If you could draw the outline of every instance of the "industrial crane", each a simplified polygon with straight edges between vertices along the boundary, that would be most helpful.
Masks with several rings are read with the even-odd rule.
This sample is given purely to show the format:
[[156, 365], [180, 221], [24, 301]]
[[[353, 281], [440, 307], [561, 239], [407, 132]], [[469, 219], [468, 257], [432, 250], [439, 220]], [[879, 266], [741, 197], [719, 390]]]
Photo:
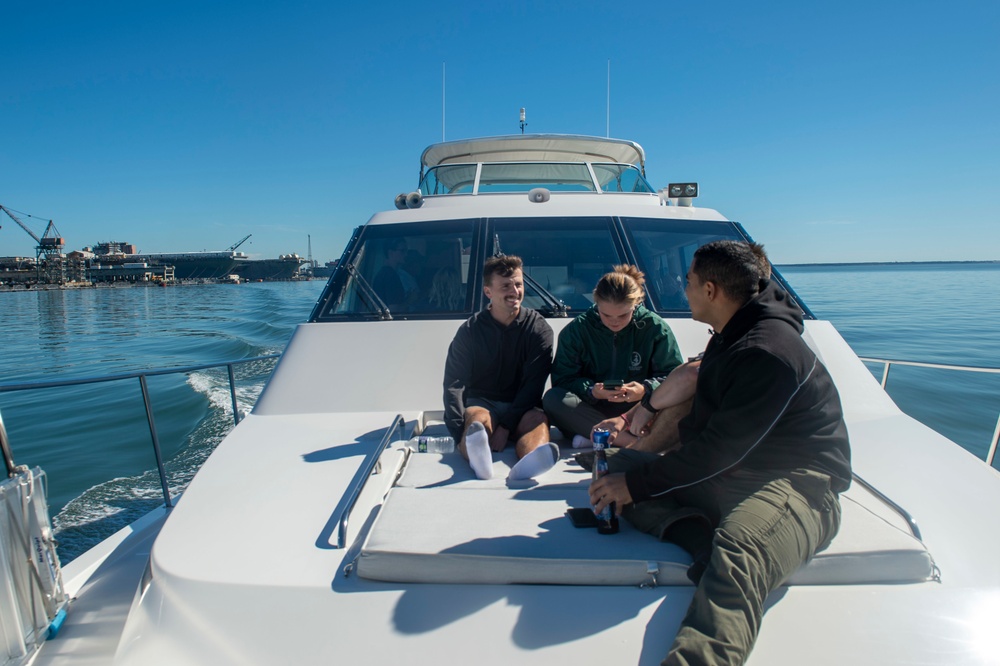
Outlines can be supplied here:
[[240, 240], [228, 248], [226, 251], [233, 252], [247, 240], [252, 236], [252, 234], [248, 234]]
[[65, 282], [64, 267], [62, 260], [62, 253], [66, 242], [50, 219], [42, 237], [35, 234], [21, 219], [5, 206], [0, 205], [0, 211], [4, 212], [32, 237], [36, 243], [36, 267], [40, 272], [41, 268], [39, 260], [44, 257], [47, 277], [49, 282]]
[[54, 225], [53, 221], [50, 219], [41, 239], [26, 225], [11, 210], [0, 204], [0, 209], [12, 219], [36, 241], [36, 259], [44, 255], [48, 258], [48, 254], [61, 254], [65, 243], [64, 239]]

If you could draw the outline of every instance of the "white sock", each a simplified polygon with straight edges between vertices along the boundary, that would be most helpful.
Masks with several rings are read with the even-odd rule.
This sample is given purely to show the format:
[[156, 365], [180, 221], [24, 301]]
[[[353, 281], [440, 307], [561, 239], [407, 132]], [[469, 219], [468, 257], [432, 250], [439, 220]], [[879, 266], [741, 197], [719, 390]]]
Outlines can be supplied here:
[[572, 446], [577, 449], [582, 448], [592, 448], [592, 442], [589, 437], [585, 437], [581, 435], [575, 435], [572, 441]]
[[540, 475], [552, 468], [559, 459], [559, 448], [557, 444], [550, 442], [538, 447], [523, 457], [511, 468], [508, 478], [512, 480], [519, 480], [532, 478]]
[[469, 426], [465, 435], [465, 445], [471, 467], [479, 479], [490, 479], [493, 475], [493, 468], [492, 453], [489, 446], [489, 439], [482, 423], [476, 421]]

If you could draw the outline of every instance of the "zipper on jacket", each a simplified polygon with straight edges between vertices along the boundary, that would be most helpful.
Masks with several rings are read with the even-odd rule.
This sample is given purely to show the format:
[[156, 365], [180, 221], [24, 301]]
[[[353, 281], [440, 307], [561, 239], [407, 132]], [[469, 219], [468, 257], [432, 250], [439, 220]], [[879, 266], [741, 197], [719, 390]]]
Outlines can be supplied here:
[[613, 333], [612, 352], [612, 365], [611, 370], [612, 376], [604, 379], [621, 379], [624, 380], [624, 376], [620, 377], [617, 376], [617, 356], [618, 332]]

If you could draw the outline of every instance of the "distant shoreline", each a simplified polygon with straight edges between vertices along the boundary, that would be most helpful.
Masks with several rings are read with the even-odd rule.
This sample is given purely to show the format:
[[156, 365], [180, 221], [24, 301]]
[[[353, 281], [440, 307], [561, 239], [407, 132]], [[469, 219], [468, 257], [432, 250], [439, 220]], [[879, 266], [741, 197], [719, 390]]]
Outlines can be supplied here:
[[864, 266], [907, 266], [930, 265], [991, 265], [1000, 264], [1000, 260], [974, 260], [972, 261], [881, 261], [859, 262], [830, 262], [808, 263], [788, 263], [774, 264], [779, 268], [810, 267]]

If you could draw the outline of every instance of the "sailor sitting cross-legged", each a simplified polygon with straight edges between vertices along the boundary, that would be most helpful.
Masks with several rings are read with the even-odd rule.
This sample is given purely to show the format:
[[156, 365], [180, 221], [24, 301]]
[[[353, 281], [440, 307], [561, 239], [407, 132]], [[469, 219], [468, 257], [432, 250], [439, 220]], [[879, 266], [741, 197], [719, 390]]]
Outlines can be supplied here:
[[546, 472], [559, 458], [559, 446], [549, 441], [549, 426], [544, 412], [539, 408], [544, 387], [552, 365], [553, 332], [543, 317], [533, 309], [522, 307], [524, 285], [521, 258], [514, 256], [494, 256], [485, 261], [483, 273], [484, 292], [489, 301], [488, 306], [462, 324], [450, 345], [445, 365], [444, 390], [445, 422], [461, 453], [468, 461], [479, 479], [493, 477], [492, 453], [504, 451], [510, 439], [515, 439], [518, 461], [510, 471], [510, 479], [528, 478]]

